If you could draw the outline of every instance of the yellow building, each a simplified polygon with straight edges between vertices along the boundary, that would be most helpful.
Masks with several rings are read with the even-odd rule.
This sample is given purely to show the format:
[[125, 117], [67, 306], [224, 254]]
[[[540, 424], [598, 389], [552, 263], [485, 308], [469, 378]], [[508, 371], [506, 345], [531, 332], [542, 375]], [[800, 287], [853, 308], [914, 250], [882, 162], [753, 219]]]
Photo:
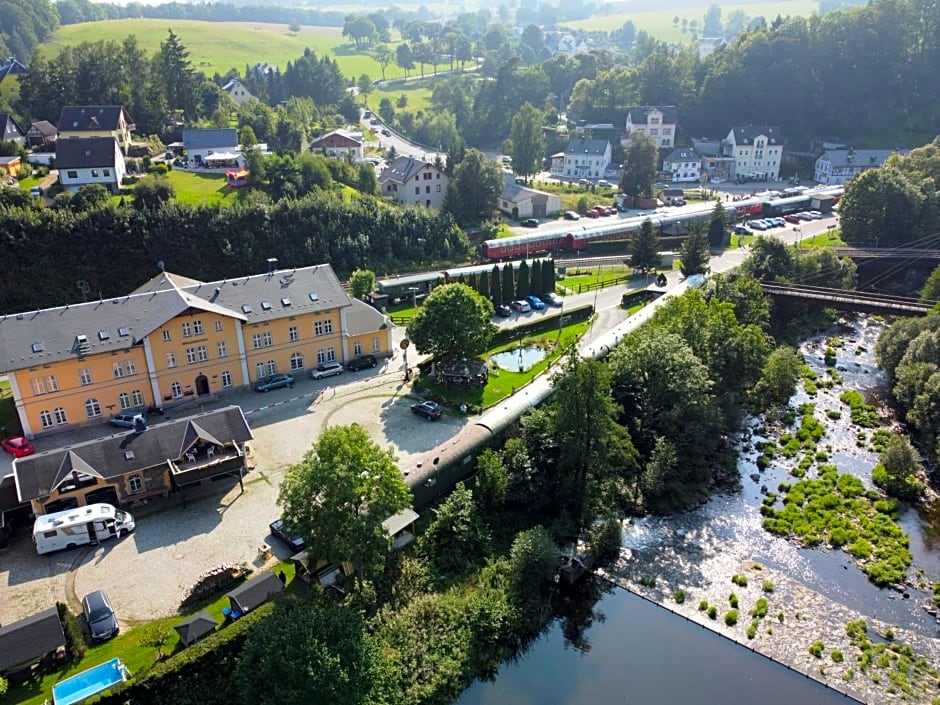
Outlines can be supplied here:
[[58, 140], [97, 137], [112, 137], [117, 140], [122, 152], [126, 155], [132, 139], [131, 135], [135, 127], [132, 118], [123, 106], [67, 106], [62, 109], [58, 124]]
[[329, 265], [319, 265], [236, 278], [208, 283], [162, 272], [129, 295], [0, 317], [0, 369], [8, 373], [15, 404], [26, 436], [31, 437], [58, 430], [105, 422], [115, 413], [169, 407], [199, 398], [223, 395], [276, 373], [300, 374], [324, 361], [347, 361], [364, 354], [390, 356], [393, 330], [387, 318], [363, 302], [349, 299]]

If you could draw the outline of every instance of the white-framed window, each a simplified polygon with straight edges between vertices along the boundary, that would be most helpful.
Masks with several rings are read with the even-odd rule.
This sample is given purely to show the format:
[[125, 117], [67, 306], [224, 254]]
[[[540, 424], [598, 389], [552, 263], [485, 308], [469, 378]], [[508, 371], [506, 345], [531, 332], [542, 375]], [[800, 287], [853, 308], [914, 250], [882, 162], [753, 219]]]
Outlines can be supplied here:
[[174, 381], [171, 385], [171, 394], [174, 399], [182, 398], [183, 392], [182, 385], [178, 381]]
[[354, 355], [358, 356], [362, 355], [362, 344], [360, 341], [356, 341], [353, 347], [353, 351]]
[[136, 389], [131, 392], [131, 404], [136, 407], [143, 406], [144, 398], [142, 393], [140, 389]]
[[230, 372], [226, 370], [221, 373], [221, 379], [223, 388], [229, 388], [233, 386], [233, 381], [232, 376]]
[[335, 350], [332, 346], [325, 349], [321, 349], [317, 351], [317, 357], [318, 363], [321, 363], [329, 361], [335, 361], [336, 357]]
[[276, 360], [269, 360], [267, 363], [267, 372], [269, 376], [276, 375], [278, 371], [277, 364]]
[[52, 427], [53, 423], [53, 418], [51, 413], [47, 410], [40, 410], [39, 415], [40, 423], [42, 428], [48, 428]]
[[223, 322], [220, 320], [216, 320], [214, 324], [216, 333], [217, 332], [222, 332], [223, 330]]
[[227, 344], [224, 340], [217, 343], [217, 349], [218, 357], [222, 358], [223, 357], [227, 357], [228, 353], [227, 352]]
[[292, 371], [302, 370], [304, 367], [304, 359], [302, 353], [296, 352], [291, 355], [290, 360], [290, 367]]
[[162, 332], [162, 336], [164, 341], [167, 342], [171, 340], [171, 334], [170, 330], [166, 329], [165, 328]]
[[193, 323], [193, 327], [194, 335], [199, 335], [203, 334], [204, 329], [203, 324], [201, 320], [194, 320]]
[[314, 326], [314, 332], [316, 336], [327, 335], [333, 333], [333, 323], [331, 319], [327, 319], [320, 321], [315, 321]]
[[177, 367], [177, 360], [176, 356], [174, 352], [167, 352], [165, 358], [166, 356], [166, 368], [173, 368]]
[[124, 368], [121, 362], [113, 363], [113, 377], [116, 379], [122, 378], [124, 375]]
[[136, 493], [140, 492], [143, 488], [143, 484], [141, 476], [137, 475], [132, 475], [128, 480], [129, 493]]
[[207, 347], [203, 345], [186, 348], [187, 364], [193, 364], [199, 362], [204, 362], [208, 360], [208, 354]]
[[372, 340], [372, 349], [373, 353], [381, 351], [380, 350], [380, 342], [378, 337], [373, 337]]
[[32, 378], [31, 383], [34, 395], [38, 395], [55, 392], [59, 390], [57, 379], [55, 375], [47, 375], [40, 377]]
[[125, 392], [121, 392], [118, 396], [119, 406], [122, 411], [132, 407], [130, 399], [130, 395]]
[[289, 339], [292, 343], [299, 339], [299, 329], [295, 326], [290, 326], [289, 329]]
[[128, 359], [124, 361], [124, 370], [126, 376], [131, 376], [136, 374], [136, 362], [132, 359]]
[[256, 377], [259, 381], [265, 377], [265, 365], [262, 361], [256, 364]]
[[183, 322], [181, 325], [182, 333], [183, 338], [191, 337], [193, 335], [191, 322]]
[[93, 382], [92, 374], [89, 368], [80, 368], [78, 371], [81, 386], [87, 386], [92, 384]]
[[265, 347], [269, 347], [273, 345], [273, 337], [271, 332], [265, 332], [261, 333], [256, 333], [252, 335], [253, 349], [259, 349]]
[[101, 416], [101, 407], [99, 401], [95, 398], [89, 398], [84, 403], [86, 417], [90, 419]]
[[56, 424], [67, 424], [68, 422], [66, 411], [63, 407], [56, 407], [53, 412]]

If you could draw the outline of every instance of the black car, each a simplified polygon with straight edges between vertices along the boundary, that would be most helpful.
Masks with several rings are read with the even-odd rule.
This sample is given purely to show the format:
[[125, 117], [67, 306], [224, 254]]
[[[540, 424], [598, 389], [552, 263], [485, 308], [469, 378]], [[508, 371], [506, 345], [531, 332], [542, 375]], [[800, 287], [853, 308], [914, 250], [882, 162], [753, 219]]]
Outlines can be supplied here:
[[512, 313], [511, 309], [508, 305], [504, 304], [498, 304], [494, 307], [495, 309], [495, 315], [505, 318], [511, 317]]
[[375, 357], [371, 355], [364, 355], [350, 361], [347, 365], [347, 368], [351, 371], [357, 371], [368, 368], [375, 368], [377, 365], [377, 361]]
[[432, 401], [425, 401], [411, 406], [412, 413], [426, 417], [429, 421], [433, 421], [443, 415], [444, 409], [440, 404]]
[[272, 535], [285, 542], [291, 549], [294, 554], [298, 553], [304, 550], [306, 545], [304, 539], [298, 536], [293, 536], [287, 531], [287, 527], [283, 519], [278, 519], [269, 525], [270, 530]]
[[540, 224], [538, 220], [534, 218], [530, 218], [522, 221], [521, 226], [526, 227], [537, 228]]
[[97, 641], [109, 639], [118, 633], [119, 628], [114, 611], [105, 591], [99, 590], [85, 596], [82, 601], [84, 615], [88, 624], [92, 639]]

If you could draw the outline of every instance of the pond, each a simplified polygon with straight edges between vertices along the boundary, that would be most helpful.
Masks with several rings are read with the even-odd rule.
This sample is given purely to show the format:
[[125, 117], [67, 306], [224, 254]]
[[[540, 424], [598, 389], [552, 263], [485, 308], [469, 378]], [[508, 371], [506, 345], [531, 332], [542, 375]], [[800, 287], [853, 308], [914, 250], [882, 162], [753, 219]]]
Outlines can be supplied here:
[[547, 353], [543, 348], [535, 346], [526, 346], [510, 350], [495, 354], [490, 357], [491, 362], [502, 369], [513, 372], [525, 372], [539, 362], [545, 359]]

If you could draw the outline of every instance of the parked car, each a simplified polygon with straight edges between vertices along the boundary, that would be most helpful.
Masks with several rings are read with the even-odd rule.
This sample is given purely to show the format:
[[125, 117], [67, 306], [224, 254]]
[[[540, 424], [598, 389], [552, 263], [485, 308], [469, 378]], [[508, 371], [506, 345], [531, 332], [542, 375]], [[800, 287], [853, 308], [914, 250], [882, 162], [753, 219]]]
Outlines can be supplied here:
[[580, 216], [577, 212], [568, 210], [564, 214], [564, 219], [574, 221], [580, 220]]
[[545, 310], [545, 304], [538, 296], [534, 295], [528, 295], [525, 299], [530, 306], [533, 310]]
[[812, 220], [812, 216], [807, 212], [799, 212], [801, 213], [797, 213], [797, 217], [802, 221], [807, 221]]
[[584, 178], [580, 178], [577, 183], [582, 186], [588, 186], [590, 185], [590, 181], [588, 179]]
[[510, 305], [513, 310], [519, 313], [526, 313], [531, 311], [531, 307], [527, 301], [521, 300], [512, 301]]
[[35, 186], [30, 188], [29, 192], [30, 196], [39, 197], [43, 196], [44, 191], [42, 187]]
[[780, 217], [776, 217], [769, 219], [773, 227], [781, 227], [785, 226], [786, 222], [784, 218]]
[[710, 179], [710, 183], [715, 184], [721, 184], [725, 182], [725, 179], [724, 179], [720, 177], [711, 177]]
[[389, 129], [385, 128], [384, 127], [381, 131], [382, 136], [390, 137], [391, 133]]
[[822, 217], [822, 213], [818, 211], [814, 210], [812, 210], [807, 213], [810, 217], [811, 219], [816, 220], [821, 219]]
[[27, 438], [20, 436], [15, 436], [4, 439], [0, 443], [5, 451], [6, 451], [16, 458], [24, 457], [32, 454], [36, 451], [33, 445]]
[[747, 235], [751, 233], [747, 228], [742, 225], [734, 225], [733, 230], [734, 234]]
[[100, 589], [85, 596], [82, 601], [83, 611], [89, 627], [91, 638], [97, 641], [103, 641], [116, 635], [119, 631], [119, 626], [112, 606], [105, 592]]
[[751, 229], [762, 230], [766, 230], [767, 228], [766, 224], [761, 220], [752, 220], [747, 224]]
[[411, 405], [411, 410], [413, 414], [423, 416], [430, 421], [433, 421], [443, 415], [443, 407], [438, 403], [431, 401], [426, 401]]
[[682, 198], [675, 198], [677, 199], [673, 199], [672, 204], [674, 206], [684, 206], [686, 205], [686, 201]]
[[294, 379], [292, 375], [286, 374], [277, 374], [268, 377], [256, 383], [254, 389], [259, 392], [266, 392], [286, 387], [292, 387], [294, 383]]
[[144, 426], [147, 424], [147, 419], [143, 414], [138, 412], [139, 413], [120, 413], [115, 415], [110, 419], [110, 423], [112, 426], [124, 428], [135, 428], [138, 426], [138, 422]]
[[784, 221], [791, 223], [797, 223], [801, 222], [800, 218], [795, 214], [788, 214], [784, 216]]
[[375, 119], [374, 117], [370, 119], [370, 125], [376, 126], [380, 124], [380, 122], [376, 117]]
[[495, 309], [495, 314], [500, 317], [507, 318], [512, 315], [512, 310], [509, 305], [503, 304], [498, 304], [494, 307]]
[[311, 378], [315, 380], [323, 379], [328, 377], [342, 374], [344, 370], [343, 366], [340, 362], [334, 361], [328, 361], [318, 364], [310, 373]]
[[560, 307], [564, 304], [562, 298], [553, 292], [550, 292], [539, 295], [539, 298], [546, 304], [552, 306]]
[[610, 188], [612, 185], [609, 181], [602, 179], [597, 182], [597, 186], [599, 187], [606, 188]]
[[362, 355], [352, 360], [347, 364], [347, 368], [351, 371], [358, 371], [369, 368], [375, 368], [377, 365], [377, 359], [372, 355]]
[[601, 215], [599, 211], [595, 208], [586, 211], [584, 215], [587, 217], [592, 218], [597, 218]]
[[534, 218], [529, 218], [522, 221], [521, 225], [525, 227], [530, 227], [535, 228], [539, 227], [540, 224], [538, 220]]
[[512, 158], [509, 156], [505, 155], [501, 157], [501, 162], [508, 165], [512, 164]]
[[271, 534], [284, 542], [288, 545], [294, 554], [298, 553], [304, 550], [306, 546], [304, 539], [291, 533], [283, 519], [277, 519], [269, 525]]

